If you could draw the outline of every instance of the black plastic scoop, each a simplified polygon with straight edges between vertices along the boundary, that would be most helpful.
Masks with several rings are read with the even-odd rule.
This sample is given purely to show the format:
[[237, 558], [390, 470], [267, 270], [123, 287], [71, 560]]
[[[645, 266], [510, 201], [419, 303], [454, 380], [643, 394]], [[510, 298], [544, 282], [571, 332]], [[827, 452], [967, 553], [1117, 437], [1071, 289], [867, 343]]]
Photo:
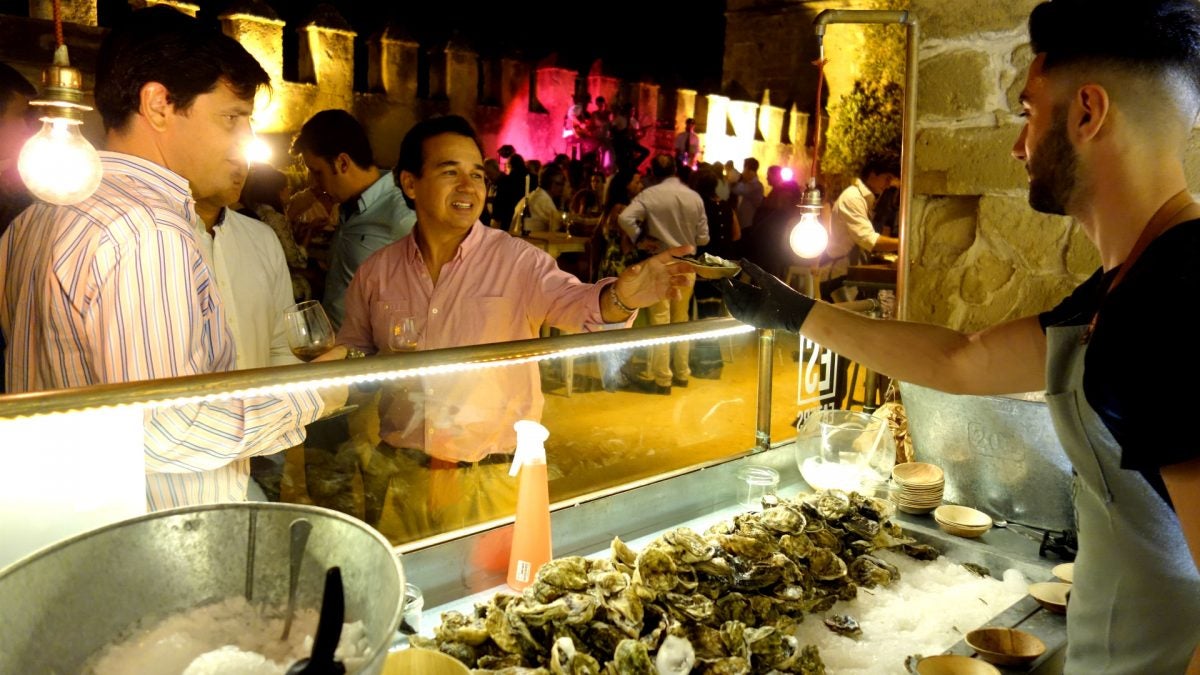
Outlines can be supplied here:
[[309, 658], [299, 660], [288, 669], [287, 675], [342, 675], [346, 672], [344, 664], [335, 660], [334, 655], [339, 642], [344, 620], [344, 597], [340, 568], [335, 566], [327, 571], [321, 607], [312, 652]]

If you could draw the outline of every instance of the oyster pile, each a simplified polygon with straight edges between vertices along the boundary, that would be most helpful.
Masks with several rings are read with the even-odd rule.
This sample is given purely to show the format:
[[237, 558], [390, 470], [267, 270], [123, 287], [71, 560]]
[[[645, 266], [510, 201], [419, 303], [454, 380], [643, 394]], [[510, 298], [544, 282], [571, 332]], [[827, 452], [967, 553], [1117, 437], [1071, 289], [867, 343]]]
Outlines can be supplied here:
[[[939, 552], [906, 536], [877, 499], [831, 489], [786, 500], [760, 513], [745, 513], [699, 534], [685, 527], [668, 531], [637, 553], [616, 537], [608, 559], [558, 558], [541, 567], [533, 584], [520, 595], [498, 593], [488, 605], [477, 605], [471, 617], [455, 611], [445, 613], [433, 639], [414, 637], [414, 646], [438, 649], [480, 672], [514, 674], [601, 675], [800, 673], [812, 675], [826, 672], [816, 646], [798, 644], [793, 629], [809, 613], [828, 611], [838, 599], [853, 599], [859, 588], [890, 584], [899, 578], [899, 570], [871, 553], [882, 548], [894, 548], [920, 559], [935, 559]], [[862, 633], [853, 617], [839, 616], [825, 620], [830, 629], [852, 636]]]

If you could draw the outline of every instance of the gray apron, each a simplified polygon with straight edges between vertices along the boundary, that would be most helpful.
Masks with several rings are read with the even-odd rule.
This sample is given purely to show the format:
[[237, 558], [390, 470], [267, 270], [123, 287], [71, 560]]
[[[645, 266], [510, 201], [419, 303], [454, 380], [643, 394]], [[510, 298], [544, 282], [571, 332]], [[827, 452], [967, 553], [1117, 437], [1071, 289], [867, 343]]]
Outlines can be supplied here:
[[[1075, 470], [1074, 496], [1079, 546], [1067, 615], [1067, 675], [1087, 674], [1171, 675], [1184, 672], [1200, 639], [1200, 579], [1176, 515], [1139, 472], [1120, 468], [1120, 448], [1085, 398], [1082, 385], [1086, 346], [1080, 343], [1086, 326], [1047, 328], [1047, 403], [1059, 438]], [[1182, 423], [1164, 418], [1163, 424]]]

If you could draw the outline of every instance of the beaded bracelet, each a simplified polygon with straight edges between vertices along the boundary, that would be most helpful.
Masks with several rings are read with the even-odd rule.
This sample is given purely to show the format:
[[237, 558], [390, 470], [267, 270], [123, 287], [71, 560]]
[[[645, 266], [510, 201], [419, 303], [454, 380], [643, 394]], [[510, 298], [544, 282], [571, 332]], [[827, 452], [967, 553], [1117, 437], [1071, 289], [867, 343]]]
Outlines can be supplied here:
[[614, 284], [610, 290], [610, 295], [615, 306], [622, 311], [628, 314], [631, 314], [636, 310], [626, 305], [619, 297]]

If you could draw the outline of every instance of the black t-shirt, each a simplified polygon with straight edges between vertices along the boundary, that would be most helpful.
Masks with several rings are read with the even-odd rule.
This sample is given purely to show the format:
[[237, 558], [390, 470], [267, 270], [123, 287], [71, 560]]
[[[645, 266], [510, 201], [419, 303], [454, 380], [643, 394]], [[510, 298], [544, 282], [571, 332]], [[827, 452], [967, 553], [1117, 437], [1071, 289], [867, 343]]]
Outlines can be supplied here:
[[1118, 286], [1105, 298], [1104, 293], [1117, 271], [1096, 272], [1059, 305], [1039, 317], [1043, 329], [1053, 325], [1087, 325], [1099, 306], [1096, 326], [1084, 356], [1084, 396], [1122, 448], [1121, 467], [1141, 472], [1169, 504], [1159, 468], [1200, 457], [1200, 440], [1190, 422], [1195, 414], [1191, 386], [1199, 382], [1200, 364], [1195, 355], [1196, 339], [1186, 328], [1196, 322], [1185, 317], [1200, 298], [1200, 266], [1195, 259], [1200, 247], [1200, 219], [1178, 224], [1151, 242]]

